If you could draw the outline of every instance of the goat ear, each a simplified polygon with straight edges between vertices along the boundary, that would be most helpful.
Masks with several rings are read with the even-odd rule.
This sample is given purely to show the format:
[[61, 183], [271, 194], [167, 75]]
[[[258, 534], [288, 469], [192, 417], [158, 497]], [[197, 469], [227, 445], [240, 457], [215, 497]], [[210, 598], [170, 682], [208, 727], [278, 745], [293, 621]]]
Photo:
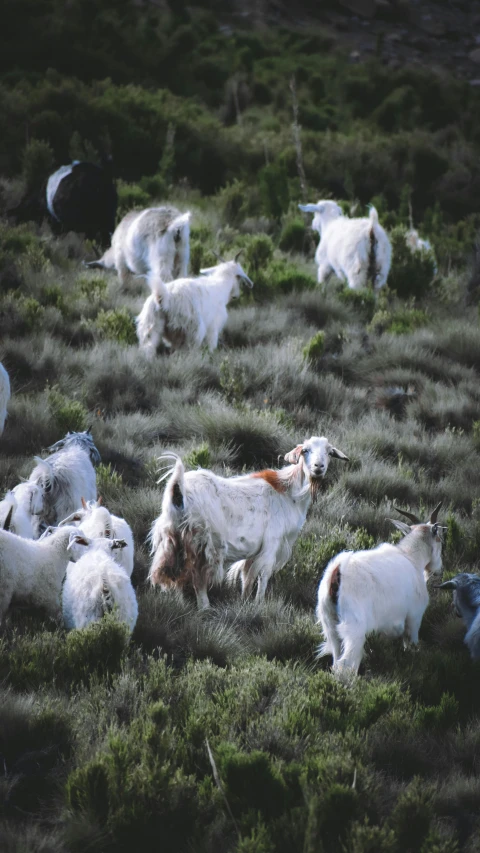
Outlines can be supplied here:
[[329, 444], [328, 452], [331, 457], [337, 458], [342, 460], [349, 461], [349, 457], [344, 454], [344, 453], [333, 446]]
[[299, 444], [296, 448], [284, 455], [284, 460], [291, 464], [297, 464], [299, 460], [303, 450], [303, 445]]
[[127, 547], [127, 542], [123, 539], [115, 539], [111, 541], [111, 546], [112, 550], [115, 549], [122, 549], [126, 547]]
[[90, 544], [90, 540], [82, 534], [75, 533], [71, 533], [69, 543], [66, 549], [70, 549], [73, 544], [77, 544], [87, 546]]
[[391, 522], [396, 528], [406, 535], [410, 533], [411, 529], [409, 525], [404, 522], [394, 519], [388, 518], [387, 520]]
[[445, 589], [455, 589], [457, 584], [456, 583], [456, 579], [451, 579], [437, 586], [436, 588]]
[[13, 513], [14, 506], [12, 505], [6, 517], [5, 521], [3, 525], [3, 529], [6, 531], [9, 531]]

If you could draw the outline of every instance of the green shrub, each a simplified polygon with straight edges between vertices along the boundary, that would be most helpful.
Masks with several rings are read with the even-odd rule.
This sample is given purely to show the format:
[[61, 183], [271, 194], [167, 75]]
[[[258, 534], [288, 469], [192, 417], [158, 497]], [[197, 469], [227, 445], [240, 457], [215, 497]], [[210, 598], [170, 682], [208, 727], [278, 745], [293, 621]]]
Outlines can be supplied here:
[[32, 139], [25, 147], [22, 156], [22, 170], [27, 190], [29, 191], [40, 187], [42, 184], [54, 170], [54, 153], [49, 143], [43, 140], [37, 139]]
[[251, 276], [254, 277], [260, 272], [269, 264], [273, 257], [274, 247], [272, 240], [268, 235], [260, 234], [250, 238], [247, 243], [243, 256], [242, 261]]
[[56, 308], [64, 314], [66, 307], [64, 293], [60, 286], [56, 284], [42, 287], [41, 296], [42, 304], [45, 306], [51, 306]]
[[392, 247], [392, 263], [388, 281], [389, 287], [396, 292], [400, 298], [407, 298], [412, 296], [419, 299], [423, 298], [428, 292], [435, 274], [435, 261], [432, 254], [424, 251], [412, 252], [406, 243], [405, 238], [407, 229], [402, 226], [398, 226], [391, 231], [390, 236]]
[[200, 270], [204, 265], [204, 245], [202, 241], [195, 239], [190, 239], [190, 266], [192, 275], [198, 276], [200, 274]]
[[118, 203], [117, 210], [117, 222], [127, 213], [134, 208], [144, 208], [149, 206], [150, 201], [150, 194], [137, 184], [130, 184], [120, 180], [117, 184]]
[[284, 165], [272, 164], [261, 169], [258, 175], [259, 188], [263, 212], [268, 216], [278, 220], [281, 217], [288, 206], [290, 198], [289, 189], [288, 176]]
[[339, 293], [340, 300], [347, 305], [351, 306], [354, 310], [355, 314], [359, 314], [366, 323], [372, 319], [376, 305], [376, 299], [374, 291], [370, 288], [366, 288], [358, 290], [351, 289], [346, 285]]
[[184, 463], [190, 468], [209, 468], [211, 465], [211, 459], [210, 450], [208, 444], [204, 443], [184, 456]]
[[53, 386], [48, 394], [48, 402], [56, 425], [59, 431], [62, 435], [70, 431], [84, 431], [87, 427], [88, 412], [85, 408], [79, 401], [70, 399], [61, 393], [57, 386]]
[[86, 297], [89, 300], [100, 300], [106, 295], [107, 289], [107, 281], [105, 277], [96, 273], [95, 275], [86, 275], [80, 276], [77, 280], [77, 285], [82, 295]]
[[416, 777], [400, 796], [391, 816], [391, 824], [394, 829], [399, 849], [420, 852], [422, 845], [429, 831], [433, 815], [433, 795], [431, 787], [424, 778]]
[[303, 359], [306, 361], [316, 361], [323, 355], [325, 348], [325, 334], [323, 331], [319, 331], [316, 335], [312, 337], [308, 344], [302, 350]]
[[244, 368], [238, 365], [233, 364], [228, 356], [223, 358], [220, 367], [220, 373], [219, 380], [220, 386], [228, 402], [237, 407], [242, 407], [244, 404], [247, 385], [247, 376]]
[[45, 311], [44, 307], [33, 297], [22, 297], [19, 301], [19, 310], [24, 323], [25, 329], [28, 333], [40, 329], [43, 319]]
[[110, 462], [107, 464], [101, 463], [96, 467], [96, 473], [98, 492], [104, 496], [110, 494], [112, 490], [118, 490], [123, 484], [123, 480], [122, 475], [113, 468]]
[[391, 312], [387, 310], [380, 310], [375, 313], [368, 327], [368, 332], [379, 334], [386, 332], [393, 334], [409, 334], [417, 328], [427, 325], [429, 321], [427, 313], [422, 310], [410, 308]]
[[255, 297], [260, 299], [265, 298], [271, 298], [278, 294], [287, 294], [295, 291], [312, 290], [316, 287], [316, 281], [309, 275], [302, 272], [293, 264], [284, 260], [276, 259], [271, 261], [267, 267], [260, 269], [254, 279], [255, 289]]
[[280, 234], [279, 243], [279, 248], [283, 251], [287, 252], [291, 251], [299, 253], [303, 252], [305, 248], [305, 244], [307, 236], [307, 229], [302, 219], [298, 218], [285, 223]]
[[103, 337], [109, 340], [113, 340], [126, 345], [136, 344], [137, 340], [135, 324], [133, 319], [126, 308], [119, 309], [101, 310], [98, 315], [95, 321], [95, 325], [101, 333]]
[[215, 758], [222, 781], [225, 786], [226, 794], [233, 811], [237, 814], [250, 809], [258, 810], [265, 817], [270, 818], [281, 815], [285, 807], [287, 795], [286, 785], [280, 774], [275, 768], [269, 755], [260, 751], [254, 751], [247, 753], [238, 751], [229, 743], [219, 744], [215, 754]]

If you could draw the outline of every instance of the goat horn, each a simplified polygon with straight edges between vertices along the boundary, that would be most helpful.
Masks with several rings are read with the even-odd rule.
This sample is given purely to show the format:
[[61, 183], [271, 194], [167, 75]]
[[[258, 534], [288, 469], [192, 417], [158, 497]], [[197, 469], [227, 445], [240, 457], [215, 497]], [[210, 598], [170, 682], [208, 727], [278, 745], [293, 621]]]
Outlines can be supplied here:
[[218, 260], [222, 263], [225, 263], [225, 261], [223, 257], [221, 257], [221, 255], [214, 250], [212, 250], [212, 252], [217, 259]]
[[12, 504], [8, 513], [4, 523], [3, 528], [5, 531], [9, 531], [13, 513], [14, 508]]
[[103, 504], [103, 496], [101, 495], [98, 496], [97, 505], [99, 505], [99, 506]]
[[421, 522], [419, 518], [415, 515], [406, 511], [403, 510], [393, 505], [393, 508], [398, 512], [402, 514], [406, 517], [410, 519], [414, 524], [420, 524]]
[[81, 498], [82, 507], [86, 510], [88, 508], [87, 505], [87, 504], [83, 496]]
[[438, 513], [443, 503], [442, 499], [435, 508], [431, 514], [430, 521], [431, 524], [435, 524], [437, 520]]
[[234, 258], [234, 261], [237, 262], [238, 260], [238, 259], [244, 250], [242, 247], [236, 254]]

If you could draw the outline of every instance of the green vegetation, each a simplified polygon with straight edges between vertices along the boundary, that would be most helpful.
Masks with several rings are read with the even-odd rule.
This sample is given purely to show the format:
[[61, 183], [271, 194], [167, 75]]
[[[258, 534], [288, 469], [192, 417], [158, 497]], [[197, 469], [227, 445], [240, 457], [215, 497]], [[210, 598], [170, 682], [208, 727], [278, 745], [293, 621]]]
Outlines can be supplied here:
[[[75, 234], [54, 235], [47, 223], [0, 222], [0, 359], [11, 375], [12, 397], [0, 451], [0, 494], [30, 474], [34, 458], [66, 432], [90, 426], [103, 460], [97, 471], [98, 492], [133, 528], [136, 546], [134, 578], [140, 617], [130, 642], [113, 614], [98, 625], [68, 634], [41, 612], [12, 607], [0, 631], [0, 849], [36, 853], [188, 853], [474, 853], [480, 846], [480, 788], [476, 755], [480, 739], [480, 664], [471, 662], [449, 593], [432, 588], [417, 653], [385, 638], [370, 636], [360, 679], [348, 685], [333, 680], [327, 659], [315, 658], [320, 636], [313, 615], [318, 582], [329, 560], [341, 550], [369, 548], [400, 536], [387, 521], [397, 504], [423, 514], [443, 497], [445, 575], [480, 570], [480, 336], [473, 251], [478, 225], [480, 113], [478, 89], [416, 65], [393, 69], [377, 57], [354, 65], [336, 38], [317, 28], [244, 27], [216, 0], [196, 5], [113, 3], [7, 0], [0, 56], [0, 194], [4, 211], [38, 191], [51, 169], [73, 157], [94, 159], [111, 150], [118, 179], [119, 216], [130, 208], [167, 200], [192, 212], [191, 268], [195, 272], [243, 249], [241, 262], [255, 284], [232, 308], [217, 352], [181, 351], [147, 362], [137, 349], [134, 322], [148, 291], [142, 279], [121, 290], [114, 274], [85, 271], [81, 262], [94, 256], [94, 247]], [[228, 475], [280, 464], [285, 453], [310, 434], [324, 434], [349, 455], [349, 464], [333, 461], [287, 566], [272, 579], [265, 603], [241, 602], [237, 591], [225, 586], [211, 591], [212, 611], [197, 613], [193, 594], [150, 589], [146, 581], [150, 560], [146, 537], [163, 501], [157, 459], [165, 450], [179, 453], [189, 470], [204, 466]], [[346, 212], [363, 213], [372, 202], [392, 237], [394, 261], [387, 291], [350, 291], [334, 279], [316, 286], [315, 237], [296, 207], [303, 194], [292, 128], [291, 75], [295, 77], [308, 198], [335, 197]], [[434, 245], [438, 274], [429, 256], [411, 254], [404, 243], [411, 202], [416, 229]], [[404, 390], [402, 407], [391, 403]]]

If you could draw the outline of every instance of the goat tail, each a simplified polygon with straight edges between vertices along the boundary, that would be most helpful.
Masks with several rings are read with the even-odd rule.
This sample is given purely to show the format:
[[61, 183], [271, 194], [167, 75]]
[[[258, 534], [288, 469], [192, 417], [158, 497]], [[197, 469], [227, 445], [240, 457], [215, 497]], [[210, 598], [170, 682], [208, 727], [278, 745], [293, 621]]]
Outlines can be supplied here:
[[160, 308], [165, 311], [168, 310], [170, 299], [170, 295], [165, 283], [160, 275], [156, 272], [150, 271], [147, 276], [148, 283], [151, 290], [151, 294], [153, 298], [152, 303], [153, 301], [155, 309], [157, 312]]
[[103, 579], [101, 593], [101, 609], [102, 617], [108, 613], [112, 612], [114, 605], [114, 601], [112, 593], [105, 578]]
[[372, 206], [370, 210], [369, 219], [370, 223], [369, 234], [369, 251], [368, 258], [367, 281], [371, 282], [373, 288], [375, 289], [377, 277], [377, 246], [378, 240], [375, 232], [379, 225], [377, 210]]
[[181, 242], [179, 240], [188, 241], [189, 235], [189, 224], [191, 216], [191, 212], [189, 211], [176, 217], [170, 224], [167, 229], [170, 234], [172, 234], [176, 243]]
[[338, 655], [341, 644], [341, 638], [338, 631], [338, 601], [341, 579], [340, 573], [341, 567], [340, 561], [334, 558], [327, 567], [319, 586], [316, 613], [317, 622], [320, 623], [325, 640], [318, 648], [316, 657], [322, 657], [331, 654], [335, 660]]

